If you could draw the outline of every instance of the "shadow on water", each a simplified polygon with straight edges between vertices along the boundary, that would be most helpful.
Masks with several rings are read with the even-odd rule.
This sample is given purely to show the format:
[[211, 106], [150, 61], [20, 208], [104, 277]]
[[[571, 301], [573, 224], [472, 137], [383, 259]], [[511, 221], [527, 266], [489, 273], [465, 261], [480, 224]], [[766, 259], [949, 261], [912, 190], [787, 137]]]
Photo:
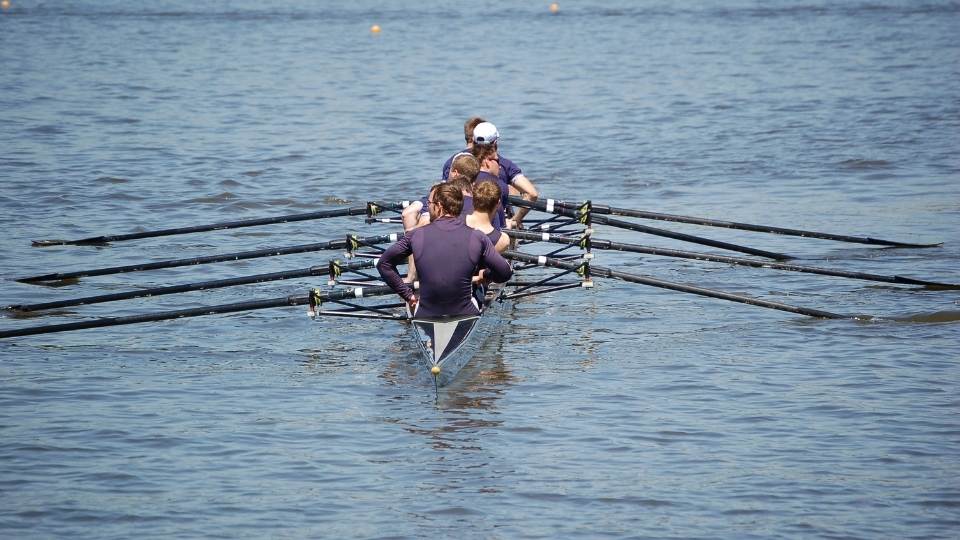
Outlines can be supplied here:
[[909, 315], [899, 316], [888, 316], [858, 315], [853, 318], [858, 322], [872, 324], [892, 323], [923, 324], [947, 324], [960, 322], [960, 311], [954, 310], [939, 311], [926, 313], [917, 313]]

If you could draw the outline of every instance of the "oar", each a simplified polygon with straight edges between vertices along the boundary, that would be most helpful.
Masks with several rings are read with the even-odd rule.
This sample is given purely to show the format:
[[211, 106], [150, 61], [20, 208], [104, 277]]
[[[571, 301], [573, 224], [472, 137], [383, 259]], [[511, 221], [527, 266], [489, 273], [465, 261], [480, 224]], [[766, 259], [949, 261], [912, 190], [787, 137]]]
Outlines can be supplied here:
[[[603, 224], [618, 228], [630, 230], [673, 239], [715, 247], [722, 249], [755, 255], [776, 260], [789, 260], [795, 258], [789, 255], [752, 248], [692, 235], [646, 226], [601, 215], [595, 215], [591, 214], [592, 223]], [[522, 206], [541, 211], [569, 217], [581, 217], [580, 206], [575, 209], [558, 206], [547, 201], [529, 201], [516, 197], [511, 197], [511, 202], [518, 206]]]
[[[684, 223], [783, 235], [832, 240], [836, 241], [893, 247], [926, 248], [943, 246], [943, 242], [935, 243], [910, 243], [858, 236], [843, 235], [820, 232], [744, 223], [710, 219], [612, 207], [604, 205], [592, 204], [592, 212], [599, 214], [608, 214], [646, 219]], [[552, 206], [567, 209], [578, 209], [580, 204], [553, 200]], [[515, 197], [511, 197], [511, 203], [516, 199], [521, 200]], [[548, 204], [552, 201], [548, 199], [544, 204]]]
[[685, 251], [651, 247], [628, 243], [622, 243], [588, 237], [581, 238], [526, 231], [504, 230], [511, 237], [523, 240], [544, 241], [561, 244], [587, 246], [598, 249], [611, 250], [725, 263], [734, 265], [808, 273], [847, 278], [898, 284], [922, 286], [934, 290], [945, 290], [960, 289], [960, 284], [953, 284], [922, 280], [901, 276], [889, 276], [866, 273], [844, 271], [797, 265], [759, 261], [749, 259]]
[[223, 222], [197, 226], [174, 228], [125, 234], [96, 236], [75, 240], [45, 240], [33, 241], [32, 246], [43, 247], [59, 245], [101, 245], [113, 242], [147, 238], [231, 229], [255, 226], [358, 215], [367, 215], [369, 206], [361, 206], [271, 217]]
[[5, 309], [21, 312], [30, 312], [101, 303], [172, 294], [250, 284], [315, 276], [336, 275], [343, 271], [352, 271], [374, 267], [377, 260], [364, 260], [348, 263], [334, 261], [324, 266], [315, 266], [301, 269], [208, 281], [161, 287], [132, 291], [33, 304], [8, 305]]
[[395, 294], [388, 286], [376, 286], [374, 287], [356, 287], [324, 293], [299, 296], [295, 295], [284, 297], [186, 309], [129, 316], [103, 318], [62, 324], [30, 327], [4, 331], [0, 331], [0, 339], [59, 332], [125, 325], [218, 314], [223, 314], [290, 306], [304, 305], [313, 303]]
[[[767, 301], [743, 295], [728, 293], [700, 287], [681, 284], [644, 276], [622, 272], [590, 264], [590, 275], [619, 279], [625, 281], [714, 298], [722, 299], [767, 308], [790, 312], [818, 318], [843, 319], [856, 318], [848, 315], [842, 315], [814, 309], [799, 307], [776, 302]], [[581, 263], [536, 256], [507, 249], [503, 254], [506, 258], [532, 264], [536, 264], [575, 271]]]
[[344, 249], [351, 245], [369, 245], [396, 241], [403, 233], [365, 237], [359, 237], [352, 235], [340, 240], [332, 240], [324, 242], [283, 247], [268, 248], [256, 250], [190, 258], [94, 269], [54, 273], [18, 278], [17, 282], [30, 283], [60, 281], [68, 279], [152, 270], [213, 263], [303, 253], [326, 250]]

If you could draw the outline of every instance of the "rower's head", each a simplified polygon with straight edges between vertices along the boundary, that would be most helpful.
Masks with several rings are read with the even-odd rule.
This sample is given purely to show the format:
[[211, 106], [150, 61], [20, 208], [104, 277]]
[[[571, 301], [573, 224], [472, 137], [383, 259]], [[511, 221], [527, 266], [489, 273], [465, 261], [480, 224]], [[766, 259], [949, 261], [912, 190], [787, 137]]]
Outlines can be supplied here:
[[463, 152], [457, 155], [452, 161], [449, 176], [449, 180], [453, 181], [461, 178], [472, 184], [480, 170], [480, 163], [472, 154]]
[[463, 194], [461, 188], [450, 182], [445, 182], [436, 185], [432, 188], [428, 198], [428, 202], [431, 221], [435, 221], [437, 218], [447, 216], [459, 216], [463, 206]]
[[451, 174], [450, 178], [447, 182], [453, 185], [460, 189], [462, 193], [466, 196], [472, 194], [473, 183], [464, 176], [455, 176]]
[[496, 210], [501, 200], [501, 190], [499, 186], [496, 182], [489, 180], [482, 180], [473, 185], [473, 204], [475, 210], [488, 214], [493, 214]]
[[489, 122], [483, 122], [476, 125], [473, 130], [472, 142], [475, 146], [479, 145], [484, 146], [496, 145], [499, 138], [499, 133], [495, 125]]
[[497, 147], [495, 142], [491, 144], [486, 145], [476, 144], [471, 148], [471, 153], [477, 160], [480, 166], [480, 170], [491, 174], [495, 176], [499, 176], [499, 167]]
[[472, 145], [473, 141], [473, 133], [476, 126], [487, 121], [478, 116], [471, 116], [464, 124], [464, 134], [466, 142], [468, 147]]

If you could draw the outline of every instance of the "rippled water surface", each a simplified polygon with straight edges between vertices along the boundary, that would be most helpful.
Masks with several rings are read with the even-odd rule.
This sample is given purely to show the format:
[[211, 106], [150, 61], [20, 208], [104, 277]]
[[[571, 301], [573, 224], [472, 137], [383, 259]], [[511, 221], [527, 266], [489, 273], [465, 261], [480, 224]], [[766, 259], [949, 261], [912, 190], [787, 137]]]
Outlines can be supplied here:
[[[912, 242], [945, 242], [939, 249], [893, 249], [661, 222], [644, 224], [797, 256], [796, 264], [960, 283], [960, 5], [950, 1], [564, 2], [553, 16], [546, 2], [360, 2], [334, 7], [321, 2], [13, 1], [0, 16], [0, 305], [39, 302], [324, 265], [333, 251], [81, 279], [56, 288], [17, 283], [15, 277], [306, 243], [394, 230], [350, 217], [88, 246], [30, 247], [30, 240], [82, 237], [295, 213], [419, 197], [462, 143], [461, 123], [472, 114], [484, 115], [500, 127], [502, 153], [518, 163], [546, 197]], [[309, 320], [301, 306], [0, 340], [0, 535], [11, 538], [245, 537], [720, 538], [955, 538], [960, 527], [960, 293], [657, 256], [597, 251], [597, 264], [667, 280], [865, 318], [826, 320], [600, 278], [595, 288], [520, 299], [456, 383], [435, 397], [403, 325], [379, 321]], [[29, 317], [2, 314], [0, 330], [301, 294], [325, 278], [309, 278], [63, 309]], [[597, 225], [597, 238], [713, 253], [718, 249]]]

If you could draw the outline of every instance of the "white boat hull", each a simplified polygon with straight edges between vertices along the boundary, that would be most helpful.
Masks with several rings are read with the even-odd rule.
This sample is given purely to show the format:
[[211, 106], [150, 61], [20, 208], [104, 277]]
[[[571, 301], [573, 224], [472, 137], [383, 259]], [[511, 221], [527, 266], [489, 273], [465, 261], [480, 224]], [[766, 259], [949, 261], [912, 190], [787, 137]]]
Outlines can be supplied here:
[[413, 334], [419, 349], [421, 362], [435, 380], [438, 386], [444, 386], [452, 382], [461, 369], [473, 359], [497, 323], [501, 320], [505, 302], [498, 299], [500, 288], [487, 294], [483, 312], [479, 315], [451, 317], [412, 319]]

